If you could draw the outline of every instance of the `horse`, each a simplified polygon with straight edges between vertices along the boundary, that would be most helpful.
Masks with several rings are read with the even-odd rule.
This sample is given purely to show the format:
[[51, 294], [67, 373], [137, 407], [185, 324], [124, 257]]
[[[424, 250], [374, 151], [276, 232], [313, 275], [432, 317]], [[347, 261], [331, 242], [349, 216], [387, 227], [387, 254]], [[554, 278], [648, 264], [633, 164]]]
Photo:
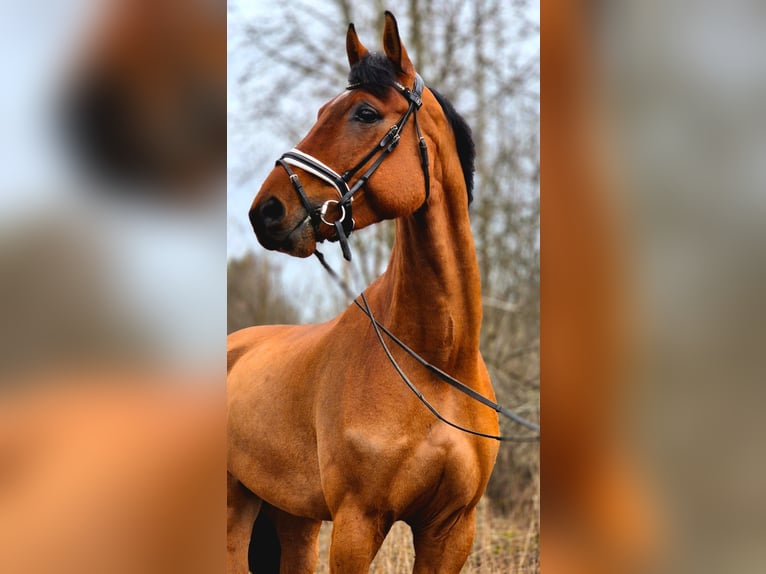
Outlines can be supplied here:
[[[271, 521], [281, 547], [280, 572], [313, 572], [318, 559], [318, 533], [322, 521], [334, 521], [330, 552], [331, 573], [366, 572], [394, 521], [405, 521], [413, 531], [414, 573], [458, 573], [469, 557], [475, 531], [475, 509], [485, 490], [496, 459], [499, 442], [461, 431], [436, 418], [401, 381], [378, 342], [378, 327], [354, 304], [336, 317], [323, 324], [249, 327], [229, 335], [227, 347], [228, 446], [227, 465], [227, 573], [248, 573], [248, 545], [255, 519]], [[282, 156], [261, 186], [248, 213], [259, 242], [268, 249], [299, 257], [312, 256], [319, 241], [339, 241], [347, 253], [349, 233], [394, 218], [395, 239], [387, 269], [361, 294], [374, 317], [429, 362], [462, 381], [474, 391], [494, 400], [492, 385], [478, 346], [482, 316], [479, 270], [467, 211], [472, 197], [474, 150], [469, 127], [442, 95], [422, 83], [402, 42], [395, 17], [386, 11], [382, 53], [367, 51], [350, 23], [345, 46], [350, 67], [348, 88], [319, 109], [317, 122], [294, 149]], [[498, 434], [498, 414], [445, 384], [398, 348], [390, 353], [417, 388], [444, 418], [487, 437]]]

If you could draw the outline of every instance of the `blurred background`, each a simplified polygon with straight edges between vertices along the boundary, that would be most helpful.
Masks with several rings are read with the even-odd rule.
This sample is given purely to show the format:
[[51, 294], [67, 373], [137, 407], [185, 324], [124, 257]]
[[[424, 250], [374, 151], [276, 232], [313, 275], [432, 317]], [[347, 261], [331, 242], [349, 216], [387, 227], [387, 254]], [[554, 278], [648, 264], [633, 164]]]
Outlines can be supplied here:
[[[287, 5], [240, 0], [229, 4], [229, 29], [228, 310], [229, 331], [253, 324], [324, 321], [350, 304], [317, 263], [267, 251], [258, 245], [247, 218], [250, 204], [277, 157], [295, 145], [315, 122], [317, 109], [345, 88], [348, 71], [344, 32], [351, 21], [369, 50], [382, 50], [383, 11], [389, 9], [396, 15], [405, 46], [422, 78], [447, 97], [472, 127], [477, 153], [475, 196], [470, 215], [481, 269], [484, 312], [482, 348], [500, 403], [534, 421], [539, 421], [540, 140], [539, 8], [537, 2], [496, 0], [365, 3], [344, 1], [294, 2]], [[480, 533], [468, 572], [532, 572], [538, 569], [539, 443], [503, 443], [482, 511]], [[357, 276], [342, 261], [335, 243], [320, 248], [360, 291], [387, 267], [394, 229], [390, 222], [355, 232], [352, 241]], [[405, 571], [408, 567], [397, 562], [399, 554], [410, 550], [397, 531], [376, 560], [378, 572]], [[519, 435], [519, 428], [503, 421], [503, 433]]]
[[[542, 188], [542, 429], [543, 571], [596, 572], [560, 560], [545, 546], [560, 525], [547, 519], [555, 493], [547, 485], [587, 476], [593, 489], [599, 488], [599, 460], [572, 460], [565, 468], [549, 458], [568, 455], [551, 436], [562, 414], [583, 429], [609, 421], [610, 434], [602, 442], [620, 440], [622, 461], [631, 463], [627, 481], [642, 488], [602, 493], [614, 513], [612, 531], [590, 540], [578, 516], [558, 530], [572, 557], [579, 546], [609, 565], [608, 539], [627, 532], [624, 544], [640, 549], [642, 542], [630, 523], [643, 509], [658, 560], [649, 571], [672, 573], [761, 572], [766, 566], [766, 500], [762, 485], [766, 483], [764, 396], [766, 334], [764, 330], [766, 177], [766, 69], [766, 11], [762, 2], [743, 0], [724, 2], [577, 2], [566, 5], [542, 2], [543, 183]], [[582, 435], [570, 424], [560, 432], [578, 454], [600, 437]], [[566, 367], [582, 367], [577, 392], [565, 396], [562, 381], [574, 379]], [[619, 369], [603, 321], [621, 336]], [[554, 342], [563, 340], [584, 353], [574, 358]], [[606, 258], [613, 281], [594, 274]], [[587, 499], [580, 511], [607, 515], [609, 509], [595, 508]], [[606, 569], [597, 571], [626, 572], [634, 569]]]
[[123, 355], [133, 362], [138, 355], [158, 364], [189, 367], [192, 372], [216, 367], [223, 351], [226, 234], [224, 229], [226, 144], [225, 139], [225, 16], [223, 3], [195, 2], [193, 9], [181, 10], [182, 3], [167, 0], [157, 3], [139, 0], [46, 0], [37, 4], [5, 3], [2, 9], [0, 68], [6, 78], [0, 99], [0, 150], [3, 160], [0, 176], [0, 216], [2, 239], [0, 258], [4, 279], [0, 304], [3, 369], [45, 366], [47, 359], [94, 360], [102, 355], [110, 361]]
[[191, 2], [132, 0], [14, 0], [0, 4], [0, 247], [0, 572], [14, 573], [218, 571], [224, 560], [224, 379], [226, 279], [225, 178], [226, 35], [224, 2], [206, 0]]
[[671, 1], [600, 3], [591, 20], [594, 51], [590, 63], [596, 67], [599, 79], [593, 98], [608, 126], [610, 147], [602, 154], [610, 166], [618, 166], [622, 180], [612, 193], [620, 200], [627, 248], [624, 255], [632, 292], [630, 313], [635, 318], [636, 361], [625, 377], [634, 383], [620, 412], [652, 470], [665, 521], [661, 532], [668, 555], [664, 573], [762, 572], [766, 566], [766, 495], [765, 419], [761, 411], [766, 399], [766, 309], [763, 296], [766, 291], [766, 58], [766, 7], [762, 2], [743, 0], [723, 3]]

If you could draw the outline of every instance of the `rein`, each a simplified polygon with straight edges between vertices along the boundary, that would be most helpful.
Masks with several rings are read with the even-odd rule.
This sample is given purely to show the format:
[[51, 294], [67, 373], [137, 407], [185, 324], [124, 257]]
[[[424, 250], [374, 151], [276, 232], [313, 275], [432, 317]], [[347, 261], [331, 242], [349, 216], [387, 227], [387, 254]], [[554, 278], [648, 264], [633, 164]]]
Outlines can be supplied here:
[[[379, 342], [387, 357], [398, 374], [408, 387], [432, 414], [439, 420], [452, 427], [472, 435], [499, 441], [526, 442], [535, 442], [540, 440], [540, 427], [487, 398], [424, 359], [392, 333], [374, 317], [364, 292], [360, 293], [361, 304], [344, 280], [329, 266], [321, 252], [315, 250], [314, 254], [324, 268], [349, 299], [369, 318]], [[383, 333], [421, 365], [442, 380], [471, 398], [505, 416], [515, 423], [537, 433], [530, 436], [490, 435], [463, 427], [449, 420], [438, 412], [411, 381], [403, 371], [393, 356], [383, 337]]]
[[[395, 81], [394, 88], [402, 94], [409, 103], [408, 108], [371, 151], [366, 154], [355, 166], [341, 174], [309, 154], [295, 148], [283, 154], [275, 163], [285, 170], [316, 232], [321, 222], [334, 228], [345, 259], [351, 262], [351, 253], [348, 243], [348, 238], [352, 232], [355, 224], [352, 215], [352, 204], [354, 196], [360, 190], [388, 156], [398, 145], [402, 130], [412, 115], [417, 135], [425, 188], [424, 207], [430, 194], [430, 181], [428, 151], [417, 120], [417, 112], [422, 105], [422, 93], [425, 85], [420, 75], [417, 75], [412, 90]], [[339, 194], [339, 200], [328, 200], [319, 206], [312, 205], [297, 175], [289, 166], [298, 167], [333, 186]], [[350, 179], [377, 155], [378, 156], [369, 168], [349, 187]], [[339, 213], [338, 219], [328, 220], [328, 212], [331, 206], [337, 206]], [[359, 88], [361, 84], [352, 84], [345, 89], [350, 90]]]

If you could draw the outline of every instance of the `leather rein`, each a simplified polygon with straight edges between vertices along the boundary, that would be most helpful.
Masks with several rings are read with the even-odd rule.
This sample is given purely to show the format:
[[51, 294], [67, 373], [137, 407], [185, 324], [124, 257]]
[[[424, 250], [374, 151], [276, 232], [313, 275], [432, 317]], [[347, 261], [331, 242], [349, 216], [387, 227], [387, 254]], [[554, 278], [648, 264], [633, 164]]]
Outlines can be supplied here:
[[[370, 320], [377, 338], [387, 357], [399, 376], [408, 387], [432, 414], [439, 420], [456, 429], [469, 434], [498, 441], [519, 442], [535, 442], [540, 440], [540, 427], [484, 396], [427, 361], [397, 337], [374, 317], [364, 291], [356, 298], [347, 284], [329, 265], [320, 251], [315, 250], [314, 254], [331, 277], [346, 295]], [[523, 436], [517, 435], [491, 435], [463, 427], [447, 419], [432, 405], [410, 380], [401, 368], [395, 359], [384, 339], [383, 334], [392, 341], [417, 362], [441, 380], [480, 403], [506, 417], [518, 425], [531, 430], [535, 434]]]
[[[360, 310], [369, 318], [377, 338], [392, 365], [406, 385], [437, 419], [454, 428], [472, 435], [500, 441], [531, 442], [540, 440], [540, 427], [496, 403], [428, 362], [393, 334], [374, 317], [364, 292], [357, 299], [350, 288], [327, 263], [322, 253], [315, 249], [314, 254], [332, 278]], [[413, 117], [417, 135], [425, 186], [425, 199], [422, 208], [426, 205], [430, 192], [430, 181], [428, 151], [417, 120], [417, 112], [422, 105], [422, 93], [425, 86], [421, 76], [417, 75], [412, 90], [396, 82], [393, 87], [409, 101], [408, 108], [399, 119], [387, 132], [375, 147], [354, 166], [341, 175], [318, 159], [295, 148], [283, 154], [275, 163], [285, 170], [316, 232], [321, 223], [334, 227], [345, 259], [351, 262], [351, 252], [347, 240], [354, 228], [352, 213], [352, 203], [355, 194], [360, 191], [372, 175], [399, 143], [401, 133], [409, 118]], [[445, 418], [414, 385], [400, 367], [383, 338], [383, 334], [431, 373], [469, 397], [535, 433], [528, 436], [491, 435], [463, 427]], [[319, 206], [313, 205], [307, 196], [298, 176], [289, 166], [300, 168], [333, 186], [339, 194], [339, 200], [328, 200]], [[375, 162], [349, 187], [350, 179], [376, 156]], [[339, 216], [335, 219], [328, 219], [330, 206], [337, 206]], [[352, 84], [347, 89], [358, 89], [360, 84]]]

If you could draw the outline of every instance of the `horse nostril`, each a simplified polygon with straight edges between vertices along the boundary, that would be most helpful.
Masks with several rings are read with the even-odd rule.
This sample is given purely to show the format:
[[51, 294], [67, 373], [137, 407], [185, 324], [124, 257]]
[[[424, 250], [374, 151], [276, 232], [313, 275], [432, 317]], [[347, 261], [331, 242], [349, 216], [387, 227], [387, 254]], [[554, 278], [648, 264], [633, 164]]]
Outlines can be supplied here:
[[270, 197], [267, 201], [263, 203], [260, 209], [261, 218], [266, 225], [278, 223], [284, 218], [285, 212], [284, 206], [281, 201], [274, 197]]
[[[285, 208], [281, 201], [275, 197], [270, 197], [259, 206], [257, 210], [257, 218], [261, 225], [268, 227], [273, 226], [281, 222], [285, 215]], [[252, 224], [256, 224], [253, 220]]]

